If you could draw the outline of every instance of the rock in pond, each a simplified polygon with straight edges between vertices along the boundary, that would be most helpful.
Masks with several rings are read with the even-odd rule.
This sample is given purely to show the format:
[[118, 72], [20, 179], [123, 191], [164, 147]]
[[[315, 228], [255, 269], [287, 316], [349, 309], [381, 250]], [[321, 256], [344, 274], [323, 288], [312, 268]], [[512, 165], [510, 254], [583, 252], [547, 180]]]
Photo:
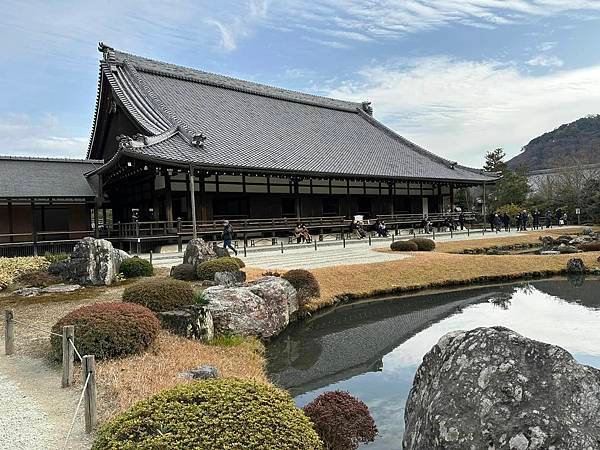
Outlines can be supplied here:
[[230, 286], [242, 283], [246, 281], [246, 273], [240, 270], [232, 272], [216, 272], [214, 276], [214, 281], [219, 285]]
[[437, 449], [455, 450], [470, 449], [520, 450], [565, 449], [598, 449], [600, 441], [600, 370], [579, 364], [568, 352], [559, 347], [529, 339], [503, 327], [491, 327], [445, 334], [426, 355], [417, 371], [405, 410], [404, 450]]
[[269, 338], [277, 335], [286, 327], [298, 309], [298, 304], [296, 292], [292, 285], [283, 278], [270, 276], [261, 278], [255, 281], [235, 286], [216, 286], [207, 288], [204, 292], [204, 298], [208, 303], [207, 308], [212, 312], [216, 334], [236, 334], [254, 336], [261, 338]]
[[109, 285], [116, 281], [116, 276], [119, 272], [120, 266], [123, 260], [131, 258], [128, 254], [122, 250], [114, 249], [112, 245], [109, 241], [102, 239], [95, 239], [90, 237], [86, 237], [77, 243], [71, 255], [70, 259], [60, 266], [60, 274], [63, 279], [82, 285]]
[[581, 274], [586, 272], [586, 268], [584, 263], [582, 259], [578, 258], [571, 258], [567, 263], [566, 269], [567, 273], [572, 274]]
[[199, 264], [205, 261], [216, 258], [217, 256], [212, 246], [201, 238], [196, 238], [189, 241], [184, 252], [183, 263], [191, 265], [195, 268]]
[[214, 328], [212, 315], [205, 306], [195, 305], [171, 311], [163, 312], [157, 314], [163, 328], [168, 330], [176, 334], [190, 339], [194, 339], [202, 341], [208, 341], [214, 338]]

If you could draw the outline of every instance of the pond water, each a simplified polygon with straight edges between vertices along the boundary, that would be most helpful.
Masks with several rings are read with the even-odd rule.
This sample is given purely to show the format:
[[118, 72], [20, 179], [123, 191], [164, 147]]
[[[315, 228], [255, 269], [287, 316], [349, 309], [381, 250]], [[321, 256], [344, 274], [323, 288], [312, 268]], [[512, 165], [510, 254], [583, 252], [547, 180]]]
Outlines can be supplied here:
[[527, 337], [564, 347], [581, 363], [600, 368], [600, 279], [577, 280], [553, 279], [548, 280], [418, 295], [395, 300], [365, 301], [332, 309], [293, 326], [268, 345], [268, 372], [274, 382], [290, 391], [299, 406], [303, 406], [321, 393], [330, 390], [345, 390], [368, 404], [379, 430], [377, 441], [365, 447], [371, 449], [400, 449], [404, 425], [404, 407], [417, 368], [426, 352], [447, 332], [486, 326], [505, 326]]

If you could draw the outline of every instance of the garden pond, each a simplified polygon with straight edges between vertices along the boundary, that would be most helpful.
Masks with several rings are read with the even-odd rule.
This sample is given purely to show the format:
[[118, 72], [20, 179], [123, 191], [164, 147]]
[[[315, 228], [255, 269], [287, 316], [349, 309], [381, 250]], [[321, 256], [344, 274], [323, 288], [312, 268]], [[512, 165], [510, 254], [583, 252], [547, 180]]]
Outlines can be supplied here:
[[347, 391], [368, 404], [379, 430], [377, 440], [365, 448], [374, 449], [400, 449], [404, 425], [404, 406], [412, 385], [414, 375], [424, 356], [446, 332], [486, 326], [504, 326], [530, 338], [564, 347], [581, 363], [600, 368], [600, 278], [553, 279], [422, 294], [385, 300], [366, 300], [332, 308], [293, 325], [267, 346], [269, 377], [277, 384], [290, 392], [299, 406], [303, 406], [321, 393], [332, 390]]

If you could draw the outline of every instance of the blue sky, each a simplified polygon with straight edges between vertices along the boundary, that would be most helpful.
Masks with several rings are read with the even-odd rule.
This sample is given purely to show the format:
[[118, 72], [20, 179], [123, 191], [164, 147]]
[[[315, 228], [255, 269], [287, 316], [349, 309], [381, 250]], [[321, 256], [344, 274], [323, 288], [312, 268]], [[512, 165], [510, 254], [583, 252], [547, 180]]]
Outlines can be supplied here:
[[93, 117], [98, 73], [98, 40], [132, 53], [264, 83], [347, 99], [372, 101], [376, 117], [401, 134], [436, 153], [472, 166], [481, 166], [485, 150], [501, 146], [512, 156], [535, 136], [586, 115], [600, 113], [600, 0], [321, 0], [157, 1], [24, 1], [2, 0], [0, 59], [0, 154], [84, 157]]

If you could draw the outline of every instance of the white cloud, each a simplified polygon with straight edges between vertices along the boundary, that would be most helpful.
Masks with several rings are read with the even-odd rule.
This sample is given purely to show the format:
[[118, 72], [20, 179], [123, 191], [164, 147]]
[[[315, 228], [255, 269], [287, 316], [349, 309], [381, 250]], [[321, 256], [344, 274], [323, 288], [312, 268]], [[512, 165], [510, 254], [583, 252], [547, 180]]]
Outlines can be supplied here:
[[[327, 34], [338, 33], [340, 39], [359, 40], [381, 38], [395, 38], [404, 34], [435, 29], [455, 23], [476, 27], [493, 28], [503, 25], [523, 23], [533, 17], [545, 17], [567, 12], [600, 11], [600, 0], [571, 0], [567, 2], [560, 0], [381, 0], [377, 1], [331, 0], [310, 1], [306, 0], [289, 0], [273, 6], [271, 23], [284, 14], [288, 23], [303, 26], [310, 22], [315, 29]], [[358, 36], [344, 35], [340, 32], [358, 33]]]
[[220, 44], [223, 49], [227, 51], [235, 50], [237, 46], [233, 30], [229, 29], [229, 28], [219, 21], [214, 19], [210, 19], [206, 22], [215, 26], [219, 30], [220, 34]]
[[372, 101], [376, 117], [404, 136], [445, 157], [481, 167], [485, 151], [499, 146], [504, 148], [511, 157], [533, 138], [560, 125], [587, 115], [600, 112], [600, 66], [568, 71], [561, 71], [542, 76], [521, 73], [515, 66], [492, 61], [465, 61], [439, 57], [406, 61], [401, 64], [366, 68], [359, 73], [361, 82], [346, 82], [326, 93], [332, 97]]
[[27, 156], [72, 157], [84, 158], [86, 154], [88, 142], [88, 137], [70, 136], [63, 128], [56, 117], [52, 115], [47, 115], [39, 119], [35, 120], [25, 114], [5, 114], [0, 116], [0, 147], [3, 151], [12, 155]]
[[538, 50], [542, 52], [546, 52], [551, 50], [555, 48], [556, 47], [558, 43], [556, 42], [544, 42], [539, 45], [538, 46]]
[[561, 67], [565, 64], [561, 59], [557, 57], [552, 55], [541, 54], [532, 58], [525, 63], [530, 66], [549, 67]]

